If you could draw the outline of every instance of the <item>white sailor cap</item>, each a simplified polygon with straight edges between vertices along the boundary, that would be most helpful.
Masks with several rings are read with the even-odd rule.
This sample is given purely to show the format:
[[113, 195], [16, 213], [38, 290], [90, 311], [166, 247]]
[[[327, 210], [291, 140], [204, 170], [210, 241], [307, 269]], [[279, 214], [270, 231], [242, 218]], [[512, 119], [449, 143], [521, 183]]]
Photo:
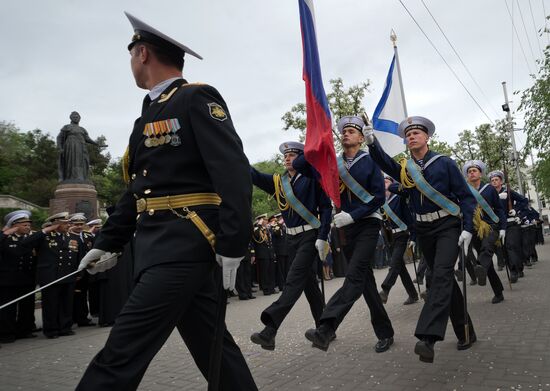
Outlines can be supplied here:
[[505, 180], [503, 172], [499, 170], [495, 170], [495, 171], [490, 172], [488, 176], [489, 176], [489, 179], [492, 179], [494, 177], [499, 177], [503, 181]]
[[486, 171], [486, 167], [485, 163], [480, 160], [469, 160], [464, 164], [463, 169], [463, 175], [467, 177], [468, 170], [473, 167], [477, 168], [483, 175]]
[[303, 153], [304, 149], [304, 144], [303, 144], [299, 142], [292, 141], [288, 141], [281, 144], [280, 143], [279, 150], [283, 155], [286, 153], [293, 152], [299, 154]]
[[160, 48], [167, 51], [168, 53], [184, 57], [185, 53], [187, 53], [199, 59], [203, 59], [201, 56], [186, 46], [173, 39], [127, 12], [125, 14], [129, 20], [134, 30], [134, 34], [131, 43], [127, 46], [129, 51], [137, 42], [147, 42]]
[[58, 222], [68, 222], [69, 213], [67, 212], [61, 212], [59, 213], [58, 213], [48, 217], [46, 220], [46, 222], [51, 222], [49, 223]]
[[405, 138], [407, 131], [414, 129], [418, 129], [423, 131], [428, 134], [431, 138], [435, 131], [435, 126], [432, 121], [424, 117], [420, 116], [412, 116], [407, 118], [400, 123], [398, 127], [398, 134], [403, 138]]
[[30, 218], [31, 214], [31, 212], [27, 210], [18, 210], [8, 213], [4, 218], [5, 226], [9, 228], [13, 226], [12, 225], [16, 223], [31, 222]]
[[387, 179], [391, 181], [391, 182], [395, 182], [394, 178], [393, 178], [389, 175], [383, 172], [383, 175], [384, 179]]
[[361, 132], [363, 128], [365, 125], [364, 121], [358, 116], [345, 116], [341, 118], [340, 118], [337, 123], [337, 128], [340, 134], [343, 130], [344, 129], [348, 127], [352, 127]]
[[75, 213], [69, 216], [69, 222], [74, 223], [85, 223], [87, 219], [86, 218], [84, 214], [79, 212], [80, 213]]
[[90, 227], [93, 226], [101, 226], [102, 224], [102, 220], [100, 219], [93, 219], [86, 223], [86, 225]]
[[267, 219], [267, 215], [268, 217], [267, 213], [262, 213], [264, 214], [261, 214], [257, 216], [256, 217], [255, 219], [256, 221], [261, 219], [264, 218], [262, 219]]

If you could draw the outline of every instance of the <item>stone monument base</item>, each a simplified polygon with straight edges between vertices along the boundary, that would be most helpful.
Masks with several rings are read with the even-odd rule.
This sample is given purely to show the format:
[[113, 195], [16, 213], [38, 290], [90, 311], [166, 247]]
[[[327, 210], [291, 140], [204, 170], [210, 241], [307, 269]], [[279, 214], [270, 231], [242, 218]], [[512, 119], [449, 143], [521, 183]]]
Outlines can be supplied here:
[[56, 189], [54, 194], [54, 198], [50, 199], [49, 214], [52, 215], [57, 213], [66, 211], [70, 213], [84, 213], [88, 220], [98, 218], [98, 209], [97, 192], [92, 184], [70, 184], [59, 184]]

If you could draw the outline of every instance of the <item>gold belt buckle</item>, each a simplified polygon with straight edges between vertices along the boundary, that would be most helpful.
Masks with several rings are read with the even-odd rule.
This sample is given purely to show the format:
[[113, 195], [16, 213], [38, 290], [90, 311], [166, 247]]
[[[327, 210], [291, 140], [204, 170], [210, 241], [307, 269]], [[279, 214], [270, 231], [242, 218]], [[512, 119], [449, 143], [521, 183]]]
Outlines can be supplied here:
[[140, 213], [146, 210], [147, 204], [147, 203], [146, 199], [142, 198], [141, 198], [137, 200], [136, 199], [137, 212]]

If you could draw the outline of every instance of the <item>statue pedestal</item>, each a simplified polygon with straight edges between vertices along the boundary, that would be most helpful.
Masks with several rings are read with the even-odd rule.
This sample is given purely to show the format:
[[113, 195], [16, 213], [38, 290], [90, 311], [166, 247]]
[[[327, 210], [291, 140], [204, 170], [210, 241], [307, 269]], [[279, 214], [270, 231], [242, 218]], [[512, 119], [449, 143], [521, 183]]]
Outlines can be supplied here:
[[56, 189], [54, 194], [54, 198], [50, 200], [49, 211], [50, 215], [66, 211], [70, 213], [84, 213], [87, 219], [93, 219], [98, 217], [98, 209], [97, 192], [94, 186], [89, 184], [59, 184]]

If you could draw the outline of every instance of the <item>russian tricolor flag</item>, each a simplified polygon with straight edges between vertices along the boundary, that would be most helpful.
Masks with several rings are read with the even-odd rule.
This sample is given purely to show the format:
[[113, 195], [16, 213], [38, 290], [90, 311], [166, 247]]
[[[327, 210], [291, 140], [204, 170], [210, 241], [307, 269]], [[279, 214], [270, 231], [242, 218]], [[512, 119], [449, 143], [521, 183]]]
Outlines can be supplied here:
[[406, 150], [404, 141], [397, 132], [398, 126], [407, 116], [403, 88], [398, 70], [398, 58], [394, 55], [386, 81], [382, 96], [373, 114], [373, 126], [376, 136], [386, 153], [393, 157]]
[[300, 21], [302, 35], [303, 57], [303, 79], [306, 85], [306, 139], [304, 152], [306, 159], [320, 174], [320, 184], [325, 192], [333, 201], [336, 206], [340, 208], [339, 178], [333, 141], [331, 115], [323, 85], [317, 44], [313, 4], [312, 0], [299, 0]]

